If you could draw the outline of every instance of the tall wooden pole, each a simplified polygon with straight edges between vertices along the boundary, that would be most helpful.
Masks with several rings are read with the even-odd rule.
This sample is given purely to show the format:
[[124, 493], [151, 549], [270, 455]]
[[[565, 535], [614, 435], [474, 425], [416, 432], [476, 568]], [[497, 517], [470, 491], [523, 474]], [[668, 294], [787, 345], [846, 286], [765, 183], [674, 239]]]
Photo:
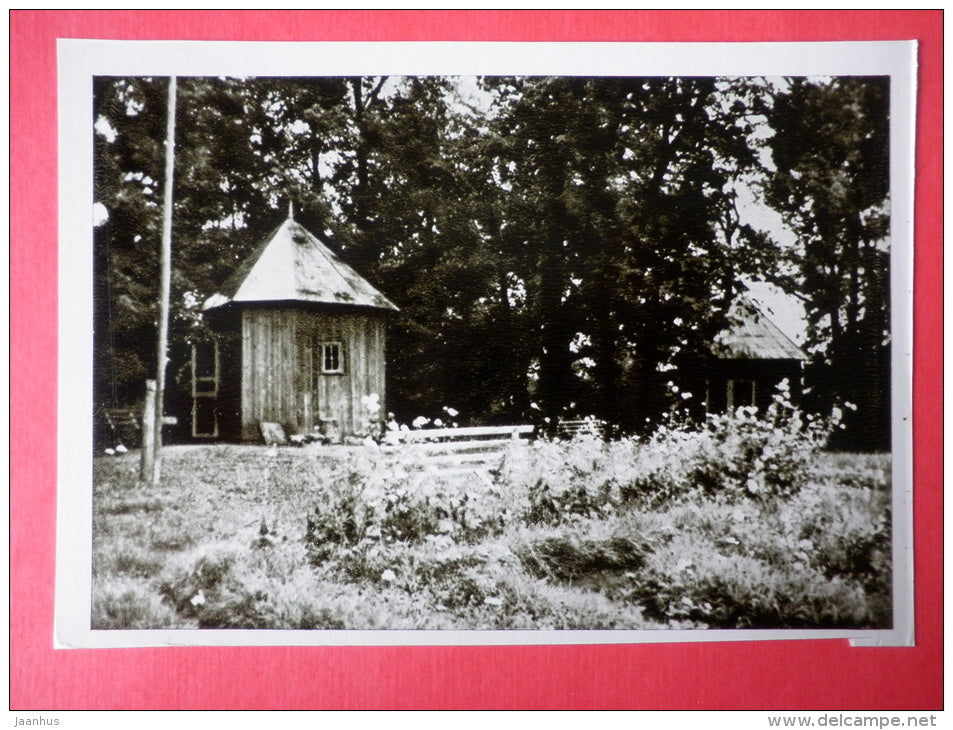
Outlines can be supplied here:
[[146, 382], [146, 392], [142, 422], [142, 447], [140, 463], [140, 481], [147, 483], [153, 483], [155, 476], [155, 407], [156, 381], [149, 378]]
[[159, 323], [154, 430], [155, 457], [156, 461], [151, 478], [152, 483], [157, 482], [159, 470], [158, 464], [161, 460], [162, 430], [164, 406], [165, 375], [167, 362], [169, 309], [171, 282], [171, 235], [172, 227], [174, 152], [177, 77], [171, 76], [169, 80], [167, 114], [167, 129], [163, 207], [159, 315]]

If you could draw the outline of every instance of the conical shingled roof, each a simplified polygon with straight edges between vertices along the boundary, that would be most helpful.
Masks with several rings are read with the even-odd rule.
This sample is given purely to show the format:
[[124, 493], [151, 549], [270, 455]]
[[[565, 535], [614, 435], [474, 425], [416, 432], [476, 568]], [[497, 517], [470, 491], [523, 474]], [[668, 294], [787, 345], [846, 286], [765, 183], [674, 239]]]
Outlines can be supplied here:
[[293, 301], [327, 304], [341, 304], [397, 311], [397, 307], [341, 259], [326, 245], [290, 216], [237, 269], [217, 293], [208, 298], [202, 308], [207, 310], [233, 302], [258, 303], [262, 302]]
[[805, 353], [789, 338], [750, 300], [740, 295], [729, 309], [729, 326], [715, 337], [714, 354], [721, 359], [738, 359], [807, 360]]

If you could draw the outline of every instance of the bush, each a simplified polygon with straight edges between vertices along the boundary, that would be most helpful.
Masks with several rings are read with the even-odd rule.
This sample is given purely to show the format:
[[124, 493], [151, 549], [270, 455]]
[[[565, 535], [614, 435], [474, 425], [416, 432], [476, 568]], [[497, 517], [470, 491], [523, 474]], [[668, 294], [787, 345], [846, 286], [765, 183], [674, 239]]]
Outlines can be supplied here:
[[354, 449], [346, 462], [337, 450], [236, 447], [170, 449], [161, 489], [145, 501], [130, 492], [129, 482], [118, 479], [120, 459], [109, 460], [97, 485], [94, 539], [94, 627], [105, 628], [504, 629], [719, 627], [883, 627], [891, 624], [890, 456], [831, 455], [818, 449], [827, 425], [777, 407], [774, 420], [746, 411], [695, 425], [674, 420], [650, 439], [544, 441], [512, 446], [488, 479], [475, 476], [454, 478], [433, 470], [412, 446], [386, 461], [377, 448]]
[[673, 418], [653, 435], [640, 456], [645, 471], [640, 486], [653, 488], [670, 498], [698, 487], [710, 494], [721, 494], [731, 498], [747, 497], [762, 500], [793, 495], [806, 484], [810, 472], [806, 467], [827, 442], [833, 429], [839, 425], [841, 412], [835, 408], [830, 418], [820, 418], [800, 412], [789, 400], [786, 382], [782, 384], [771, 405], [761, 414], [753, 407], [743, 407], [730, 414], [711, 415], [698, 427], [687, 419]]
[[[527, 580], [599, 594], [663, 622], [726, 628], [883, 627], [890, 621], [890, 541], [889, 500], [882, 460], [825, 459], [821, 449], [838, 418], [815, 419], [793, 408], [782, 390], [762, 415], [747, 407], [697, 423], [673, 417], [648, 440], [625, 438], [609, 442], [583, 435], [568, 442], [543, 440], [508, 451], [491, 482], [449, 482], [431, 471], [411, 446], [386, 468], [377, 451], [369, 450], [356, 457], [323, 488], [321, 505], [307, 518], [306, 541], [313, 564], [358, 585], [408, 600], [421, 600], [475, 625], [502, 620], [491, 613], [498, 606], [511, 606], [521, 622], [533, 614]], [[466, 543], [502, 534], [508, 557], [489, 562], [460, 552]], [[563, 626], [557, 612], [548, 612], [546, 621]]]
[[632, 439], [610, 443], [582, 434], [569, 441], [541, 440], [527, 447], [508, 453], [495, 479], [496, 491], [507, 496], [506, 514], [511, 518], [530, 525], [555, 525], [583, 518], [608, 517], [622, 509], [624, 500], [622, 485], [636, 476], [633, 470], [636, 444]]
[[740, 408], [734, 414], [710, 415], [699, 424], [684, 416], [673, 415], [648, 439], [623, 438], [609, 443], [586, 435], [567, 442], [539, 441], [516, 459], [505, 461], [496, 479], [499, 488], [520, 499], [518, 514], [528, 524], [556, 525], [575, 518], [604, 517], [624, 510], [634, 503], [644, 509], [664, 506], [697, 490], [734, 500], [752, 498], [762, 501], [794, 495], [807, 483], [811, 464], [840, 420], [836, 409], [830, 418], [818, 418], [801, 412], [791, 404], [783, 387], [763, 414], [752, 408]]
[[353, 545], [365, 540], [394, 541], [416, 543], [433, 536], [449, 536], [457, 540], [470, 541], [496, 533], [503, 527], [499, 492], [477, 478], [455, 482], [429, 469], [426, 460], [409, 446], [396, 464], [385, 465], [380, 454], [372, 450], [353, 457], [346, 468], [323, 487], [322, 500], [305, 519], [305, 539], [316, 562], [324, 561], [341, 545]]

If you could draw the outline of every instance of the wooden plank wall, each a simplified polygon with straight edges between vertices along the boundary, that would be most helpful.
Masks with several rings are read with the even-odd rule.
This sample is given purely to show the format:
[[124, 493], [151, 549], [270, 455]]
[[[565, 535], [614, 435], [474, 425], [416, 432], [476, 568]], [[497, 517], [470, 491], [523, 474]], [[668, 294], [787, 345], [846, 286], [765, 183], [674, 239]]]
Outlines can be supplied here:
[[[288, 309], [247, 309], [243, 315], [242, 338], [242, 439], [258, 440], [260, 421], [280, 422], [289, 433], [308, 433], [324, 419], [336, 418], [343, 434], [353, 434], [363, 424], [362, 397], [375, 393], [385, 402], [385, 343], [384, 324], [381, 317], [362, 313]], [[320, 369], [320, 342], [340, 342], [343, 350], [344, 370], [342, 374], [317, 374], [317, 388], [312, 388], [312, 367]]]
[[294, 377], [297, 366], [294, 349], [294, 318], [286, 311], [275, 309], [250, 309], [243, 312], [242, 327], [242, 439], [255, 440], [259, 438], [259, 423], [266, 420], [288, 425], [293, 415]]

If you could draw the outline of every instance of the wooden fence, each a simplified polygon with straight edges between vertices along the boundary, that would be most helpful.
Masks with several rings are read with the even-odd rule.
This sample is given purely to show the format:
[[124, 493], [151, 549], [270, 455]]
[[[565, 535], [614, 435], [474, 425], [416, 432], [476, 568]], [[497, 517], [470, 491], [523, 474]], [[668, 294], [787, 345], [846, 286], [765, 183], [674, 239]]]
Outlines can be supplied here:
[[397, 432], [382, 447], [383, 453], [395, 462], [408, 453], [412, 453], [420, 464], [428, 471], [445, 478], [466, 478], [474, 474], [482, 480], [490, 481], [490, 472], [501, 465], [504, 454], [509, 450], [526, 445], [535, 430], [531, 425], [431, 429]]
[[558, 424], [558, 435], [565, 438], [573, 438], [580, 435], [585, 435], [600, 438], [604, 436], [606, 429], [606, 423], [600, 420], [591, 418], [579, 420], [561, 420]]

